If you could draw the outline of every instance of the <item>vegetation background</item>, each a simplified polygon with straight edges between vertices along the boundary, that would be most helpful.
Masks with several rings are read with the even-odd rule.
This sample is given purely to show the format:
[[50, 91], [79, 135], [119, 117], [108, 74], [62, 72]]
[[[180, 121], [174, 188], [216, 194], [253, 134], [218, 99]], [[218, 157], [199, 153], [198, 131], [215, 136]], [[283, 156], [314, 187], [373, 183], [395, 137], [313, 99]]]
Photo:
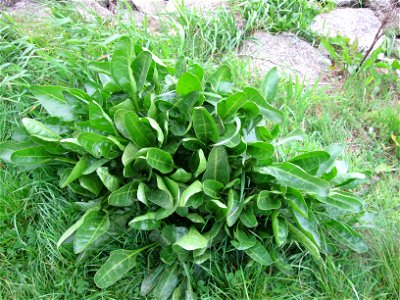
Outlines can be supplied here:
[[[368, 203], [368, 212], [358, 226], [370, 248], [367, 253], [358, 254], [342, 249], [339, 255], [326, 257], [326, 265], [316, 264], [307, 253], [290, 258], [295, 271], [291, 274], [255, 266], [236, 269], [219, 263], [220, 257], [214, 255], [209, 266], [210, 279], [206, 282], [198, 282], [198, 297], [204, 299], [400, 299], [400, 179], [399, 170], [400, 148], [400, 112], [399, 85], [393, 66], [381, 63], [372, 55], [357, 72], [352, 72], [363, 58], [345, 40], [326, 42], [332, 46], [331, 57], [334, 61], [335, 72], [344, 78], [330, 86], [306, 85], [300, 81], [282, 80], [275, 106], [281, 108], [285, 116], [283, 131], [287, 133], [299, 127], [308, 135], [303, 141], [294, 142], [292, 152], [297, 148], [315, 150], [335, 142], [344, 143], [346, 147], [346, 160], [354, 171], [371, 171], [371, 181], [358, 192]], [[175, 21], [165, 16], [164, 26], [158, 34], [150, 33], [148, 26], [140, 27], [133, 22], [116, 18], [111, 21], [95, 16], [85, 19], [72, 6], [53, 2], [49, 3], [52, 17], [33, 20], [28, 17], [11, 17], [6, 14], [0, 15], [0, 141], [7, 140], [14, 134], [11, 129], [30, 111], [36, 109], [37, 104], [28, 90], [34, 84], [55, 84], [79, 87], [92, 75], [87, 68], [88, 61], [110, 55], [114, 42], [122, 35], [127, 35], [140, 44], [149, 48], [162, 58], [173, 59], [185, 56], [212, 71], [217, 64], [228, 63], [233, 68], [237, 85], [253, 84], [259, 87], [261, 78], [251, 71], [246, 61], [238, 59], [235, 53], [238, 46], [255, 31], [261, 29], [277, 32], [290, 31], [317, 43], [321, 41], [308, 30], [315, 14], [334, 8], [329, 1], [264, 0], [253, 2], [244, 1], [233, 10], [221, 9], [214, 14], [206, 15], [181, 8]], [[131, 274], [108, 289], [100, 290], [93, 284], [93, 274], [107, 260], [105, 255], [76, 257], [69, 247], [55, 248], [60, 235], [78, 218], [78, 210], [71, 204], [77, 196], [58, 187], [57, 170], [47, 168], [27, 172], [2, 164], [0, 168], [0, 299], [139, 299], [139, 285], [149, 262], [143, 259]], [[238, 13], [247, 19], [245, 28], [238, 28], [236, 21]], [[385, 43], [375, 54], [392, 52], [391, 43]], [[124, 242], [134, 244], [140, 235]], [[106, 246], [108, 252], [116, 247], [111, 243]]]

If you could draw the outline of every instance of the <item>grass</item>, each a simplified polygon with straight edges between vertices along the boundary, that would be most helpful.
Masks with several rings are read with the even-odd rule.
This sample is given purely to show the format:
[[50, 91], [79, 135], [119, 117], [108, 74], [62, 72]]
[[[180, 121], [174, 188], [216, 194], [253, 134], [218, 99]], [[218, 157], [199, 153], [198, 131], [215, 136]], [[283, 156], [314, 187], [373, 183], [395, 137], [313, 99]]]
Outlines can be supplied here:
[[[283, 134], [300, 127], [307, 135], [303, 141], [293, 143], [293, 152], [284, 155], [294, 155], [298, 144], [305, 148], [314, 150], [338, 141], [346, 144], [346, 153], [343, 158], [354, 171], [372, 170], [374, 175], [371, 183], [361, 187], [360, 192], [369, 205], [369, 212], [358, 225], [370, 248], [367, 253], [360, 255], [340, 248], [337, 254], [328, 256], [324, 265], [319, 265], [307, 255], [292, 256], [289, 260], [290, 270], [273, 269], [268, 271], [256, 265], [244, 266], [237, 256], [237, 267], [222, 265], [216, 253], [209, 264], [204, 265], [202, 271], [210, 275], [209, 280], [197, 282], [198, 296], [202, 299], [394, 299], [400, 298], [400, 255], [398, 246], [400, 241], [400, 192], [399, 159], [390, 138], [391, 134], [400, 135], [400, 110], [398, 85], [393, 84], [392, 77], [376, 73], [376, 67], [373, 63], [358, 74], [348, 75], [340, 87], [308, 87], [299, 82], [282, 81], [275, 105], [284, 111], [286, 121], [282, 127]], [[174, 33], [167, 31], [154, 36], [128, 23], [108, 22], [97, 18], [87, 23], [78, 15], [58, 6], [52, 7], [55, 18], [42, 20], [40, 24], [41, 30], [34, 30], [23, 20], [1, 17], [0, 26], [0, 141], [7, 140], [17, 133], [10, 131], [24, 115], [40, 112], [29, 92], [29, 84], [58, 84], [82, 87], [83, 82], [95, 79], [86, 67], [88, 60], [101, 58], [110, 54], [113, 42], [122, 34], [126, 34], [164, 58], [186, 57], [206, 65], [210, 72], [216, 62], [229, 63], [233, 68], [237, 85], [260, 84], [260, 78], [253, 78], [246, 63], [237, 60], [233, 51], [251, 32], [260, 28], [275, 31], [289, 30], [306, 35], [310, 19], [318, 7], [306, 8], [306, 1], [278, 1], [262, 1], [244, 2], [233, 10], [223, 9], [213, 16], [206, 16], [181, 9]], [[139, 283], [145, 271], [153, 267], [153, 254], [141, 260], [129, 276], [106, 290], [98, 290], [93, 283], [93, 274], [106, 259], [106, 253], [122, 244], [138, 245], [143, 237], [134, 235], [128, 240], [117, 239], [108, 243], [103, 254], [90, 253], [84, 257], [76, 257], [69, 247], [56, 248], [56, 242], [62, 233], [75, 221], [79, 214], [74, 202], [80, 201], [75, 195], [58, 187], [55, 171], [50, 169], [22, 171], [3, 164], [0, 168], [0, 299], [138, 299]], [[248, 22], [242, 30], [236, 27], [235, 13], [243, 14]], [[269, 12], [278, 10], [279, 14], [265, 19]], [[294, 13], [303, 13], [299, 20], [294, 17]], [[345, 58], [338, 53], [338, 64]]]

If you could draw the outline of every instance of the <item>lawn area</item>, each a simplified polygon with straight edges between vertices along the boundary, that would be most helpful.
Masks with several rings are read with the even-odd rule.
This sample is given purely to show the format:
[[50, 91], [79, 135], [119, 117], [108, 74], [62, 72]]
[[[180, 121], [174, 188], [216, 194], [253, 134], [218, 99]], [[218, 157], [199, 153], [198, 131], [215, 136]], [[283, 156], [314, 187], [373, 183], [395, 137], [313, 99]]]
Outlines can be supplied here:
[[[255, 263], [247, 263], [242, 255], [236, 254], [228, 242], [213, 246], [209, 260], [201, 266], [190, 266], [193, 270], [207, 275], [192, 281], [198, 299], [400, 299], [400, 83], [396, 69], [400, 69], [399, 58], [388, 64], [377, 57], [394, 51], [389, 42], [381, 46], [360, 66], [363, 56], [343, 38], [321, 40], [328, 46], [335, 80], [327, 84], [311, 85], [297, 79], [281, 76], [275, 98], [270, 104], [282, 111], [283, 119], [279, 128], [281, 136], [292, 136], [289, 146], [276, 146], [281, 159], [288, 159], [308, 151], [316, 151], [337, 143], [344, 145], [344, 153], [338, 158], [354, 173], [363, 174], [367, 177], [360, 186], [350, 189], [366, 201], [366, 211], [356, 217], [352, 215], [344, 217], [362, 237], [369, 248], [365, 253], [358, 253], [335, 242], [336, 252], [322, 255], [322, 260], [315, 259], [306, 248], [291, 241], [279, 254], [285, 257], [285, 264], [265, 267]], [[290, 1], [264, 0], [260, 1], [241, 1], [231, 9], [223, 8], [207, 15], [180, 7], [175, 14], [163, 16], [162, 26], [154, 33], [145, 17], [142, 27], [120, 15], [109, 20], [96, 16], [85, 18], [71, 6], [47, 1], [50, 15], [33, 21], [27, 17], [0, 14], [0, 142], [24, 140], [21, 118], [43, 118], [48, 115], [31, 92], [32, 85], [56, 85], [84, 90], [100, 82], [90, 63], [109, 60], [119, 39], [125, 35], [137, 46], [144, 47], [178, 70], [186, 61], [203, 67], [206, 78], [221, 65], [227, 65], [232, 69], [234, 85], [239, 89], [250, 85], [261, 89], [264, 76], [250, 67], [250, 62], [237, 55], [237, 49], [259, 29], [275, 32], [291, 32], [317, 45], [322, 41], [309, 30], [314, 15], [334, 9], [332, 1]], [[128, 235], [115, 235], [102, 243], [100, 249], [74, 254], [72, 243], [56, 247], [60, 236], [81, 217], [80, 195], [59, 185], [59, 170], [53, 166], [38, 168], [18, 167], [6, 162], [0, 148], [0, 299], [157, 299], [150, 295], [140, 296], [141, 282], [160, 256], [156, 250], [138, 256], [137, 263], [124, 277], [112, 286], [102, 289], [96, 286], [93, 278], [96, 272], [107, 260], [111, 251], [123, 248], [140, 248], [149, 235], [138, 230], [130, 230]], [[45, 120], [56, 126], [52, 117]], [[245, 25], [238, 25], [238, 19], [243, 20]]]

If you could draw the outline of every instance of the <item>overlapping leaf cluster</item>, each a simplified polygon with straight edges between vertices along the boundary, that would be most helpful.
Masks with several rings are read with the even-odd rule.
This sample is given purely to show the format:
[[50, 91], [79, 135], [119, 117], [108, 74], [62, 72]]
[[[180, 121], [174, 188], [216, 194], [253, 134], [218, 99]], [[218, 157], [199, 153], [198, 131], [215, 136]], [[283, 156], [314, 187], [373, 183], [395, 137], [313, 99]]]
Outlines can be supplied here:
[[95, 283], [102, 288], [112, 285], [135, 266], [137, 255], [151, 249], [160, 252], [159, 266], [143, 280], [141, 291], [143, 295], [150, 293], [160, 299], [194, 297], [190, 280], [181, 280], [188, 275], [194, 264], [200, 265], [207, 261], [216, 244], [228, 241], [229, 251], [245, 252], [248, 262], [253, 261], [264, 266], [284, 264], [283, 250], [296, 243], [317, 258], [323, 253], [332, 251], [332, 238], [359, 252], [365, 251], [366, 246], [354, 230], [339, 221], [343, 215], [363, 213], [364, 205], [360, 198], [346, 190], [362, 179], [361, 174], [349, 174], [342, 162], [335, 161], [342, 151], [341, 145], [333, 145], [325, 151], [305, 152], [287, 161], [281, 161], [277, 147], [286, 147], [285, 142], [291, 139], [277, 139], [282, 113], [268, 103], [276, 94], [278, 79], [276, 69], [271, 70], [264, 79], [261, 93], [252, 87], [234, 88], [230, 68], [224, 65], [208, 76], [198, 64], [170, 66], [164, 63], [147, 49], [132, 46], [128, 38], [124, 37], [119, 40], [110, 61], [92, 62], [90, 69], [98, 73], [99, 83], [91, 82], [86, 85], [86, 91], [58, 86], [34, 86], [31, 91], [49, 115], [38, 120], [27, 118], [22, 119], [23, 127], [15, 131], [14, 140], [0, 144], [0, 155], [3, 160], [27, 168], [53, 164], [60, 170], [60, 187], [68, 187], [83, 197], [80, 205], [85, 212], [79, 220], [68, 229], [60, 239], [59, 244], [72, 240], [75, 253], [101, 248], [101, 241], [114, 234], [132, 235], [131, 230], [149, 231], [149, 240], [144, 241], [141, 249], [127, 248], [113, 251], [105, 264], [95, 275]]

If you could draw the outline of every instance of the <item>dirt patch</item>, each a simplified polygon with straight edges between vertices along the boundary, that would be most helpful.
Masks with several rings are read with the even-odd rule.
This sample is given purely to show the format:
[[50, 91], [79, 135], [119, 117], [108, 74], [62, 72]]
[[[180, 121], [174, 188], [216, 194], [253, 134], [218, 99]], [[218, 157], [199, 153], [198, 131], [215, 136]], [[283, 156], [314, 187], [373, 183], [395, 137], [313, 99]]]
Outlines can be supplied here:
[[290, 76], [297, 76], [301, 79], [304, 79], [306, 83], [313, 84], [318, 80], [321, 84], [327, 82], [330, 69], [330, 61], [324, 52], [315, 48], [307, 42], [292, 34], [287, 33], [274, 35], [263, 31], [259, 31], [253, 35], [250, 39], [246, 41], [239, 51], [239, 56], [245, 59], [250, 59], [250, 65], [251, 69], [260, 72], [262, 76], [272, 68], [277, 67], [283, 73]]
[[354, 8], [344, 8], [340, 9], [336, 9], [328, 13], [322, 14], [315, 17], [314, 22], [311, 27], [312, 31], [321, 36], [333, 37], [338, 36], [342, 36], [350, 39], [351, 42], [358, 41], [358, 46], [360, 50], [367, 50], [373, 42], [375, 36], [378, 31], [381, 24], [378, 18], [377, 18], [372, 10], [364, 8], [360, 9]]

